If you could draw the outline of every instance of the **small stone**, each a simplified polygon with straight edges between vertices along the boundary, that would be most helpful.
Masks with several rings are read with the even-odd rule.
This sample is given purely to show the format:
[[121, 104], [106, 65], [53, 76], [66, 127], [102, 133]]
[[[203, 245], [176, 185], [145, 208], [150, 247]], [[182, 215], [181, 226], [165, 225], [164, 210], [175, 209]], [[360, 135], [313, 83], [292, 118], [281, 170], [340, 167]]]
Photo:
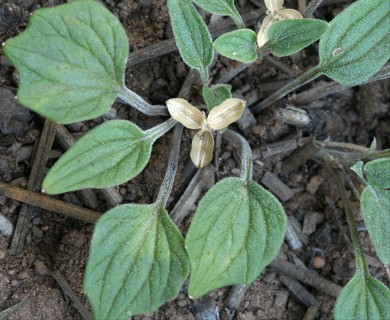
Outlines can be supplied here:
[[43, 261], [37, 260], [34, 263], [35, 270], [38, 274], [43, 275], [48, 275], [50, 272], [49, 268], [47, 267]]
[[11, 285], [13, 286], [17, 286], [19, 282], [15, 279], [11, 281]]
[[178, 306], [183, 308], [187, 306], [187, 304], [186, 300], [178, 300], [177, 303]]
[[28, 277], [28, 273], [26, 271], [24, 271], [22, 272], [18, 275], [19, 280], [20, 279], [26, 279]]
[[32, 228], [32, 232], [35, 237], [41, 238], [43, 234], [43, 233], [40, 228], [36, 227], [38, 226], [33, 225]]
[[312, 266], [316, 269], [320, 269], [324, 267], [326, 263], [325, 258], [321, 256], [318, 256], [314, 257], [314, 258], [312, 262]]
[[284, 309], [286, 306], [289, 294], [289, 292], [287, 291], [280, 291], [276, 296], [275, 302], [274, 302], [276, 306], [277, 306]]
[[5, 256], [5, 255], [4, 251], [0, 250], [0, 260], [2, 260]]

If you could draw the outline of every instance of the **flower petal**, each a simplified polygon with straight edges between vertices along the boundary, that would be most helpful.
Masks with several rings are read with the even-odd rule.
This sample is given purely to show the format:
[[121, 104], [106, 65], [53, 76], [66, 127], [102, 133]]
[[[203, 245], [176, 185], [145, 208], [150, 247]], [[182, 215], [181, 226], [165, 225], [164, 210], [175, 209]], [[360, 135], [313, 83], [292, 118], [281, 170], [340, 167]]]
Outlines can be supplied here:
[[229, 98], [223, 102], [223, 103], [216, 107], [211, 110], [207, 118], [207, 122], [210, 127], [214, 130], [220, 130], [227, 127], [227, 126], [236, 121], [240, 118], [244, 110], [246, 102], [240, 99], [234, 98]]
[[201, 168], [205, 167], [210, 163], [213, 157], [214, 141], [213, 136], [209, 130], [200, 130], [194, 137], [192, 141], [192, 146], [190, 154], [191, 159], [197, 168]]
[[257, 43], [260, 49], [268, 40], [268, 33], [267, 35], [268, 30], [274, 22], [278, 21], [277, 20], [273, 15], [269, 15], [264, 18], [264, 19], [257, 35]]
[[285, 9], [280, 11], [279, 12], [279, 16], [284, 19], [303, 19], [303, 18], [302, 14], [298, 11], [293, 9]]
[[186, 127], [190, 129], [200, 129], [204, 121], [204, 117], [199, 109], [198, 109], [193, 106], [187, 101], [183, 99], [179, 98], [172, 98], [174, 99], [169, 99], [166, 103], [168, 110], [170, 114], [174, 119], [182, 124]]

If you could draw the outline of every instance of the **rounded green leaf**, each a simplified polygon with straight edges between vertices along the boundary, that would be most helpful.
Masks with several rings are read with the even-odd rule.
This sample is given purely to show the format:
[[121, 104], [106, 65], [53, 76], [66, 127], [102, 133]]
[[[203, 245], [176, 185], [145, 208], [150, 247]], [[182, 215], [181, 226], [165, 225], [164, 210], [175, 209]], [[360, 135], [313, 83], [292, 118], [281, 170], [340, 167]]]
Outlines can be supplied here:
[[214, 45], [215, 50], [222, 55], [231, 59], [246, 63], [249, 63], [255, 61], [257, 57], [256, 46], [256, 34], [253, 30], [247, 29], [242, 29], [230, 32], [224, 34], [215, 40]]
[[332, 79], [344, 85], [356, 85], [368, 79], [381, 69], [390, 56], [390, 34], [389, 30], [390, 22], [390, 8], [389, 1], [385, 0], [358, 0], [353, 3], [345, 10], [334, 18], [330, 23], [330, 27], [326, 33], [321, 38], [319, 51], [320, 55], [320, 64], [322, 72]]
[[378, 256], [384, 264], [390, 264], [390, 194], [390, 190], [383, 190], [377, 189], [371, 186], [366, 187], [361, 196], [361, 212], [375, 249]]
[[271, 194], [253, 181], [244, 181], [238, 178], [226, 178], [210, 189], [200, 203], [185, 239], [185, 245], [191, 262], [191, 277], [188, 291], [191, 296], [197, 298], [217, 288], [230, 285], [243, 284], [248, 284], [254, 281], [267, 264], [277, 255], [283, 240], [286, 226], [286, 218], [283, 208], [277, 199]]
[[344, 320], [348, 319], [365, 320], [385, 320], [390, 319], [390, 290], [382, 283], [368, 274], [361, 275], [360, 272], [352, 278], [342, 290], [337, 299], [334, 312], [335, 320]]
[[209, 87], [206, 83], [203, 87], [202, 92], [203, 97], [207, 105], [209, 111], [210, 111], [215, 107], [221, 104], [226, 100], [232, 97], [231, 90], [231, 85], [225, 84], [219, 84]]
[[311, 19], [290, 19], [276, 22], [277, 23], [272, 24], [268, 31], [268, 43], [265, 47], [271, 48], [273, 55], [280, 57], [291, 55], [301, 50], [320, 38], [328, 28], [329, 26], [327, 22], [321, 20]]
[[103, 215], [97, 222], [91, 244], [89, 259], [86, 268], [84, 279], [84, 289], [90, 301], [95, 319], [113, 319], [117, 320], [126, 319], [133, 315], [152, 313], [161, 305], [177, 296], [189, 272], [189, 262], [184, 247], [184, 240], [178, 229], [168, 216], [166, 210], [155, 204], [151, 205], [144, 205], [128, 204], [114, 208]]
[[19, 89], [17, 94], [19, 102], [26, 107], [42, 115], [59, 123], [70, 123], [94, 118], [103, 114], [110, 108], [123, 84], [124, 73], [129, 48], [126, 34], [117, 18], [99, 3], [91, 0], [81, 0], [51, 8], [40, 9], [34, 12], [25, 31], [20, 35], [7, 41], [4, 46], [4, 51], [6, 55], [16, 68], [20, 77]]
[[176, 42], [180, 54], [185, 63], [191, 67], [199, 70], [201, 74], [207, 74], [207, 67], [211, 64], [214, 54], [212, 46], [212, 39], [209, 31], [205, 23], [191, 2], [191, 0], [168, 0], [168, 6], [170, 19]]
[[129, 121], [119, 120], [113, 120], [102, 124], [89, 132], [67, 151], [53, 166], [46, 177], [43, 182], [43, 188], [46, 193], [55, 194], [86, 188], [103, 188], [115, 186], [125, 182], [139, 174], [147, 164], [149, 160], [153, 143], [156, 139], [156, 135], [151, 133], [142, 131], [139, 127]]
[[364, 170], [367, 176], [369, 184], [376, 188], [383, 189], [390, 189], [390, 158], [383, 158], [368, 162], [364, 167]]

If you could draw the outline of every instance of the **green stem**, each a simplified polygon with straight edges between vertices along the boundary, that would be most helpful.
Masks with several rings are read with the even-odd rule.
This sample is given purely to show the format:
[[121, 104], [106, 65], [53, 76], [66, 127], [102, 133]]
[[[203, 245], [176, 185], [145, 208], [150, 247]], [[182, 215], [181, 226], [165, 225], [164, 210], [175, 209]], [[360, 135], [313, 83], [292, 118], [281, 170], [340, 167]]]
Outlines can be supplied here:
[[180, 144], [183, 127], [181, 124], [177, 124], [172, 137], [167, 169], [163, 182], [160, 188], [156, 202], [158, 205], [165, 208], [167, 202], [172, 190], [178, 166], [180, 148]]
[[224, 133], [225, 136], [227, 136], [228, 140], [235, 140], [240, 144], [241, 148], [241, 174], [240, 176], [243, 180], [248, 181], [252, 180], [253, 170], [253, 162], [251, 149], [249, 144], [246, 139], [239, 134], [231, 130], [229, 130]]
[[168, 111], [166, 106], [160, 105], [151, 105], [148, 103], [141, 97], [137, 94], [131, 90], [124, 86], [118, 94], [118, 98], [119, 98], [126, 103], [143, 113], [150, 116], [154, 116], [169, 115]]
[[169, 118], [168, 120], [152, 128], [145, 131], [146, 134], [148, 138], [153, 140], [154, 141], [161, 137], [162, 136], [175, 126], [177, 123], [177, 121], [172, 118]]
[[311, 81], [312, 81], [318, 77], [322, 74], [321, 68], [318, 64], [317, 66], [313, 67], [301, 75], [291, 82], [286, 85], [258, 104], [250, 110], [255, 114], [259, 113], [263, 110], [268, 107], [275, 102], [279, 100], [291, 92]]
[[327, 161], [327, 167], [336, 183], [337, 188], [342, 199], [344, 206], [344, 210], [346, 214], [348, 224], [355, 253], [356, 265], [356, 269], [360, 272], [363, 278], [368, 273], [368, 269], [367, 264], [365, 260], [363, 249], [361, 244], [357, 227], [351, 204], [347, 196], [345, 187], [339, 176]]
[[235, 6], [234, 6], [231, 11], [231, 17], [234, 22], [239, 29], [241, 29], [245, 28], [245, 24], [242, 19], [241, 16], [237, 10]]
[[368, 155], [367, 154], [367, 158], [372, 159], [378, 159], [390, 157], [390, 149], [385, 149], [387, 150], [377, 151]]

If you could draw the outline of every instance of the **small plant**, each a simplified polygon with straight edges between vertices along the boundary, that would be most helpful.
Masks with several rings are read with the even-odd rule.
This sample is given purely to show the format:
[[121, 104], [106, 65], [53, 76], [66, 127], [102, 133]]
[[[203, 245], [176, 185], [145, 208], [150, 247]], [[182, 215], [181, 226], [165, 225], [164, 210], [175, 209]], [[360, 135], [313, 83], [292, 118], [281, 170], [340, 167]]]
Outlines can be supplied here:
[[[127, 204], [116, 207], [104, 214], [96, 224], [85, 274], [84, 287], [96, 319], [126, 319], [132, 315], [152, 313], [167, 301], [175, 298], [191, 270], [188, 292], [191, 297], [198, 298], [215, 289], [230, 285], [252, 283], [278, 253], [285, 234], [286, 218], [283, 208], [276, 198], [252, 179], [252, 156], [248, 142], [240, 135], [229, 130], [227, 134], [241, 145], [241, 176], [223, 179], [210, 189], [200, 202], [185, 240], [165, 209], [176, 173], [182, 127], [177, 121], [190, 129], [199, 130], [192, 141], [191, 158], [200, 169], [212, 161], [213, 131], [225, 131], [229, 125], [239, 119], [246, 105], [243, 100], [232, 98], [231, 87], [225, 84], [210, 85], [209, 68], [216, 52], [229, 58], [246, 63], [252, 62], [268, 51], [277, 56], [292, 55], [320, 38], [319, 51], [320, 63], [262, 102], [260, 110], [306, 83], [323, 74], [345, 85], [360, 84], [379, 71], [389, 58], [390, 49], [388, 28], [390, 17], [388, 3], [382, 0], [358, 0], [329, 23], [313, 19], [305, 19], [295, 10], [282, 8], [283, 0], [265, 0], [269, 12], [258, 33], [246, 28], [233, 0], [167, 0], [173, 31], [180, 54], [187, 65], [199, 71], [203, 86], [202, 94], [208, 109], [207, 115], [182, 98], [174, 98], [167, 101], [167, 106], [152, 106], [125, 86], [124, 76], [129, 48], [127, 36], [118, 20], [98, 2], [91, 0], [80, 0], [53, 8], [36, 10], [23, 34], [5, 42], [4, 51], [19, 73], [20, 83], [17, 96], [20, 103], [45, 117], [64, 124], [95, 118], [104, 114], [117, 97], [147, 115], [163, 115], [169, 113], [172, 117], [163, 123], [145, 131], [129, 121], [113, 120], [98, 126], [83, 137], [54, 164], [43, 183], [43, 192], [57, 194], [84, 188], [103, 188], [119, 185], [138, 175], [148, 163], [154, 141], [176, 126], [166, 174], [155, 203], [147, 205]], [[389, 237], [390, 231], [389, 158], [368, 162], [357, 171], [367, 186], [361, 198], [362, 210], [369, 231], [379, 256], [384, 264], [389, 264]], [[390, 315], [390, 290], [368, 274], [359, 242], [354, 239], [358, 273], [346, 286], [336, 304], [335, 319], [346, 319], [353, 313], [357, 319], [387, 319]], [[239, 29], [222, 35], [213, 42], [209, 30], [193, 4], [213, 13], [231, 17]], [[349, 219], [350, 228], [354, 231], [353, 219]], [[381, 212], [379, 219], [375, 212]]]

